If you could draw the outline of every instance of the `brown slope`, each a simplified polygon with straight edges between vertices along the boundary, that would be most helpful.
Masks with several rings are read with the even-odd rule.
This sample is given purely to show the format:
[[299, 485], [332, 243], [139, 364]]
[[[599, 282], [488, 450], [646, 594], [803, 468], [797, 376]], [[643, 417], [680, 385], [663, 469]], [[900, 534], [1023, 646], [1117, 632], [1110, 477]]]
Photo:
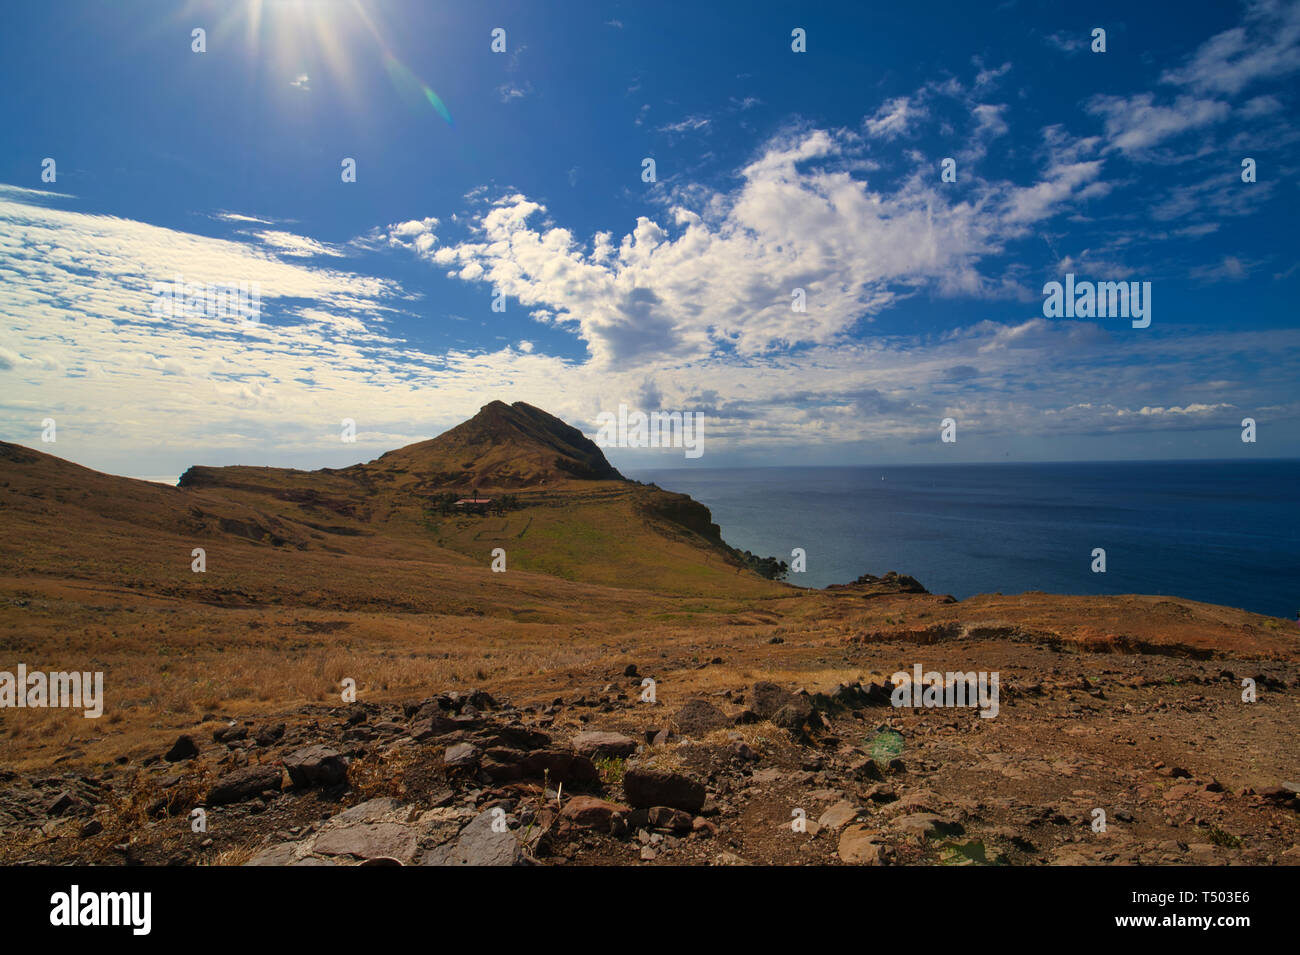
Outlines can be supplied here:
[[[17, 445], [0, 445], [0, 533], [22, 544], [0, 557], [0, 572], [116, 582], [147, 591], [197, 593], [206, 587], [279, 602], [301, 600], [303, 578], [315, 578], [323, 585], [308, 591], [325, 603], [354, 606], [383, 598], [385, 583], [406, 582], [403, 606], [430, 610], [442, 603], [441, 587], [422, 585], [434, 566], [485, 569], [495, 547], [507, 549], [511, 568], [581, 582], [666, 592], [747, 596], [782, 589], [748, 573], [723, 539], [707, 508], [686, 496], [625, 480], [581, 432], [531, 405], [491, 402], [470, 420], [437, 438], [391, 452], [368, 464], [313, 471], [247, 466], [189, 468], [176, 488], [99, 473]], [[500, 496], [506, 488], [515, 499], [505, 512], [474, 516], [445, 508], [447, 493]], [[188, 573], [189, 553], [196, 545], [223, 552], [206, 576]], [[463, 599], [478, 591], [477, 584], [456, 586]]]

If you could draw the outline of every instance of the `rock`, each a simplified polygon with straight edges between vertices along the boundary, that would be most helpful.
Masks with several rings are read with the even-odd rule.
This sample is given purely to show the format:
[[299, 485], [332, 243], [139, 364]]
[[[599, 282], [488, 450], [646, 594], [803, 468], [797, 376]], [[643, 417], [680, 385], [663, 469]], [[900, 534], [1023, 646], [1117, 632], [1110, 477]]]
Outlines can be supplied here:
[[259, 746], [270, 746], [279, 741], [284, 735], [286, 728], [284, 722], [272, 725], [263, 727], [258, 730], [255, 736], [255, 740]]
[[732, 720], [714, 705], [703, 699], [691, 699], [679, 710], [674, 719], [679, 731], [682, 735], [699, 738], [705, 736], [711, 732], [731, 725]]
[[638, 744], [634, 739], [620, 733], [597, 731], [586, 731], [574, 737], [571, 743], [573, 750], [578, 754], [593, 760], [630, 757], [635, 751]]
[[820, 826], [829, 829], [838, 829], [846, 825], [858, 816], [858, 808], [846, 800], [841, 800], [824, 811], [819, 817], [817, 821]]
[[295, 862], [299, 844], [290, 842], [272, 846], [262, 850], [243, 864], [246, 866], [288, 866]]
[[867, 757], [856, 761], [849, 766], [849, 774], [860, 780], [867, 780], [879, 782], [884, 780], [884, 776], [874, 759]]
[[284, 765], [294, 786], [300, 788], [308, 788], [312, 786], [331, 786], [347, 781], [348, 760], [336, 751], [324, 745], [316, 744], [296, 751], [284, 758]]
[[103, 824], [97, 819], [92, 819], [85, 823], [80, 831], [80, 838], [88, 838], [98, 834], [103, 830]]
[[666, 806], [657, 806], [650, 809], [647, 815], [648, 822], [653, 828], [667, 830], [680, 834], [691, 832], [692, 824], [692, 814]]
[[248, 731], [247, 727], [238, 725], [218, 727], [213, 734], [214, 741], [222, 743], [230, 743], [246, 739], [248, 736]]
[[714, 836], [718, 833], [718, 827], [712, 822], [701, 816], [696, 816], [692, 821], [692, 831], [701, 837], [706, 838], [710, 838]]
[[444, 765], [448, 768], [471, 768], [477, 765], [481, 756], [479, 748], [470, 743], [458, 743], [447, 748], [444, 754]]
[[623, 675], [626, 677], [633, 678], [638, 676], [638, 667], [634, 664], [628, 664], [625, 669]]
[[917, 836], [923, 839], [933, 836], [951, 836], [960, 835], [964, 832], [964, 828], [961, 824], [932, 813], [921, 812], [897, 817], [892, 824], [907, 834]]
[[254, 765], [239, 769], [221, 776], [209, 792], [205, 801], [207, 805], [214, 806], [232, 803], [253, 797], [267, 790], [281, 790], [282, 772], [278, 766]]
[[876, 833], [860, 825], [847, 828], [841, 835], [837, 852], [842, 863], [854, 865], [881, 865], [883, 846], [876, 841]]
[[682, 774], [663, 770], [639, 767], [628, 768], [623, 777], [623, 789], [629, 803], [635, 807], [648, 808], [658, 806], [665, 806], [697, 814], [703, 805], [707, 794], [704, 785]]
[[603, 833], [618, 834], [626, 829], [625, 815], [628, 811], [628, 807], [592, 796], [580, 795], [569, 799], [561, 809], [560, 818], [572, 828], [595, 830]]
[[749, 745], [742, 741], [734, 741], [728, 747], [728, 752], [735, 758], [745, 762], [753, 762], [759, 760], [759, 755]]
[[199, 753], [199, 748], [190, 735], [180, 735], [173, 745], [163, 757], [166, 762], [176, 762], [197, 757]]
[[517, 749], [528, 751], [549, 747], [552, 742], [551, 737], [545, 733], [520, 724], [511, 724], [500, 727], [496, 730], [497, 742], [501, 745]]
[[313, 851], [318, 854], [328, 856], [348, 855], [367, 860], [376, 859], [394, 859], [403, 864], [409, 863], [415, 855], [417, 844], [416, 832], [408, 826], [392, 823], [360, 823], [325, 829], [315, 840]]
[[581, 783], [594, 782], [599, 779], [599, 773], [594, 764], [588, 757], [578, 755], [568, 750], [552, 748], [530, 752], [523, 761], [523, 768], [526, 775], [532, 777], [545, 777], [555, 783]]
[[524, 761], [526, 754], [519, 750], [506, 747], [492, 747], [487, 750], [481, 762], [481, 773], [492, 782], [506, 782], [523, 778], [525, 772]]
[[771, 721], [776, 725], [793, 732], [802, 731], [815, 714], [815, 710], [810, 701], [801, 697], [795, 697], [792, 701], [784, 705], [771, 716]]
[[795, 701], [795, 695], [773, 683], [762, 681], [755, 684], [752, 689], [748, 709], [760, 719], [769, 719], [773, 716], [783, 707]]
[[932, 812], [940, 803], [938, 796], [934, 793], [927, 790], [916, 790], [905, 795], [890, 806], [891, 810], [901, 813]]
[[475, 817], [460, 833], [454, 841], [429, 851], [424, 858], [422, 865], [453, 866], [510, 866], [524, 863], [522, 851], [515, 835], [508, 827], [509, 817], [504, 817], [507, 822], [506, 831], [493, 831], [493, 822], [503, 817], [489, 809]]

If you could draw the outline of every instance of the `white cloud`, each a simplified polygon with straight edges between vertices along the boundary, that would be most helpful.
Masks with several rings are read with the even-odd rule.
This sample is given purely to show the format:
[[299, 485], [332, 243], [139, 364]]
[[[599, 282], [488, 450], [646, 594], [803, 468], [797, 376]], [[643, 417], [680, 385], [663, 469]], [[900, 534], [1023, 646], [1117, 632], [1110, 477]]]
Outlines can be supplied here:
[[1089, 100], [1086, 107], [1089, 113], [1103, 117], [1107, 140], [1111, 148], [1119, 150], [1130, 158], [1141, 157], [1164, 140], [1217, 123], [1230, 115], [1230, 105], [1221, 101], [1197, 98], [1189, 95], [1179, 96], [1169, 105], [1156, 105], [1154, 94], [1149, 92], [1126, 96], [1097, 95]]
[[1300, 70], [1300, 5], [1290, 0], [1253, 0], [1246, 4], [1246, 13], [1242, 25], [1217, 34], [1201, 46], [1185, 65], [1165, 72], [1161, 78], [1164, 83], [1188, 87], [1202, 93], [1235, 95], [1259, 81], [1280, 79]]
[[342, 256], [341, 252], [336, 248], [306, 237], [279, 230], [266, 230], [256, 233], [256, 237], [279, 254], [295, 257]]
[[899, 96], [887, 101], [870, 117], [863, 121], [864, 131], [869, 137], [886, 140], [894, 139], [909, 132], [916, 122], [928, 116], [926, 108], [915, 104], [909, 96]]

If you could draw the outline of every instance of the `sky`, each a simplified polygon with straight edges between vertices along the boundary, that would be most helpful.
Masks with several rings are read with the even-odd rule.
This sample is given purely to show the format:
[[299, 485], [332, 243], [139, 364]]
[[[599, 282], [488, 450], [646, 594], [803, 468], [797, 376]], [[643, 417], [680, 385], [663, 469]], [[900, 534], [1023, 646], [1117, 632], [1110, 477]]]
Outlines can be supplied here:
[[[607, 448], [616, 467], [695, 467], [1299, 456], [1300, 130], [1300, 4], [1270, 1], [1195, 3], [545, 3], [247, 0], [178, 3], [53, 1], [7, 9], [0, 60], [0, 436], [107, 472], [172, 481], [192, 463], [340, 467], [442, 432], [493, 399], [530, 402], [596, 436], [598, 415], [627, 408], [700, 413], [703, 453]], [[1047, 317], [1044, 285], [1077, 280], [1149, 287], [1150, 326], [1121, 317]], [[258, 288], [257, 315], [161, 308], [160, 289], [180, 284]], [[1241, 441], [1245, 417], [1256, 420], [1256, 442]], [[941, 441], [943, 419], [954, 421], [956, 441]]]

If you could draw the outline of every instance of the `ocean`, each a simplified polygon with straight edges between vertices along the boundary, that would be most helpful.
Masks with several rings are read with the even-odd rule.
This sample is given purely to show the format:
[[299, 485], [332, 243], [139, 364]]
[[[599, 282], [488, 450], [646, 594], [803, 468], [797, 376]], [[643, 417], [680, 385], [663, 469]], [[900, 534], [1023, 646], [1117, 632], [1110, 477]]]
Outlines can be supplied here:
[[[1196, 461], [640, 470], [627, 476], [687, 494], [708, 506], [729, 545], [790, 562], [793, 547], [807, 552], [807, 571], [786, 577], [791, 583], [814, 588], [893, 570], [915, 577], [933, 593], [949, 593], [960, 599], [979, 593], [1039, 591], [1068, 594], [1162, 593], [1293, 619], [1300, 613], [1299, 460], [1274, 461]], [[1106, 573], [1093, 573], [1093, 548], [1105, 549]]]

